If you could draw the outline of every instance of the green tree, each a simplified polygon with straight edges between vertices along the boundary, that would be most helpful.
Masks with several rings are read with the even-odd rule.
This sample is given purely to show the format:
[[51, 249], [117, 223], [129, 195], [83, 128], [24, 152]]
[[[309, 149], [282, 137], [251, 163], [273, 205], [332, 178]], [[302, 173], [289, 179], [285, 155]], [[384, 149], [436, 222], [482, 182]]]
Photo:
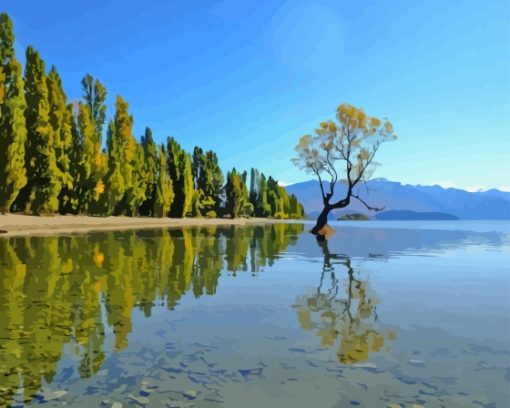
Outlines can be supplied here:
[[25, 163], [26, 128], [24, 114], [26, 106], [23, 89], [22, 68], [15, 55], [13, 29], [11, 20], [7, 14], [1, 12], [0, 17], [0, 212], [8, 212], [11, 206], [21, 190], [27, 182]]
[[163, 145], [161, 145], [157, 156], [157, 169], [156, 192], [153, 215], [159, 217], [164, 217], [168, 216], [171, 207], [174, 200], [174, 193], [172, 181], [167, 172], [166, 152]]
[[239, 214], [241, 203], [241, 185], [242, 181], [235, 169], [227, 173], [225, 189], [225, 195], [226, 199], [225, 204], [225, 213], [232, 218], [236, 218]]
[[104, 180], [107, 170], [107, 157], [101, 150], [103, 138], [103, 128], [105, 123], [106, 109], [105, 101], [107, 96], [107, 92], [104, 86], [98, 79], [94, 79], [91, 75], [87, 74], [81, 81], [84, 103], [80, 102], [78, 109], [78, 118], [82, 148], [82, 155], [79, 164], [81, 171], [80, 200], [82, 210], [91, 213], [96, 214], [105, 210], [104, 205], [104, 198], [100, 197], [105, 193], [105, 184]]
[[211, 218], [216, 218], [219, 199], [224, 181], [222, 172], [218, 162], [217, 154], [212, 151], [208, 151], [204, 153], [200, 147], [195, 147], [193, 153], [193, 159], [192, 166], [195, 190], [194, 214], [201, 216], [207, 216]]
[[262, 172], [258, 181], [258, 189], [256, 201], [255, 206], [256, 210], [255, 214], [260, 217], [267, 217], [271, 215], [271, 207], [268, 201], [268, 186], [266, 177]]
[[138, 208], [145, 199], [145, 190], [143, 165], [144, 161], [143, 156], [143, 148], [136, 141], [132, 133], [133, 120], [128, 111], [128, 105], [121, 96], [117, 96], [116, 106], [116, 111], [114, 119], [109, 125], [107, 142], [108, 148], [108, 171], [106, 187], [108, 194], [108, 199], [109, 213], [115, 215], [119, 215], [123, 214], [133, 216], [137, 214]]
[[90, 107], [86, 104], [79, 102], [78, 107], [78, 126], [81, 144], [81, 157], [77, 164], [80, 168], [79, 195], [81, 211], [87, 212], [91, 212], [92, 203], [98, 199], [99, 191], [96, 192], [96, 188], [101, 186], [102, 163], [100, 142], [96, 138], [95, 127], [90, 112]]
[[296, 219], [300, 219], [304, 218], [304, 210], [302, 205], [294, 194], [291, 194], [289, 198], [289, 218]]
[[54, 141], [52, 136], [53, 132], [50, 122], [50, 108], [44, 63], [37, 52], [32, 47], [28, 47], [26, 51], [25, 82], [25, 96], [27, 106], [25, 112], [27, 131], [27, 139], [25, 147], [25, 158], [28, 180], [27, 185], [23, 188], [15, 202], [15, 207], [35, 214], [57, 212], [59, 204], [58, 199], [64, 177], [57, 164], [56, 154]]
[[160, 163], [158, 163], [158, 148], [153, 140], [151, 128], [147, 127], [144, 134], [141, 139], [141, 144], [144, 151], [144, 171], [146, 175], [145, 182], [145, 199], [141, 205], [139, 211], [140, 215], [147, 216], [153, 216], [157, 197], [157, 189], [159, 176], [158, 173], [158, 168]]
[[81, 80], [84, 101], [89, 106], [89, 112], [92, 122], [93, 122], [96, 135], [96, 140], [101, 140], [104, 124], [105, 126], [106, 111], [106, 107], [105, 103], [107, 95], [107, 91], [105, 87], [98, 79], [94, 79], [89, 73]]
[[170, 217], [180, 218], [189, 214], [192, 210], [192, 205], [194, 193], [193, 178], [190, 155], [182, 149], [182, 148], [174, 138], [168, 138], [167, 143], [167, 161], [168, 173], [172, 181], [175, 196], [170, 211]]
[[225, 213], [232, 218], [235, 218], [239, 216], [250, 216], [253, 212], [253, 207], [249, 200], [249, 196], [246, 184], [246, 172], [239, 174], [234, 167], [234, 169], [227, 173], [227, 181], [225, 187], [225, 195], [226, 199], [225, 204]]
[[216, 217], [216, 216], [220, 202], [220, 198], [222, 191], [224, 183], [224, 178], [223, 173], [219, 164], [218, 158], [215, 152], [211, 150], [206, 152], [205, 161], [205, 167], [208, 178], [206, 193], [207, 196], [215, 200], [214, 207], [210, 208], [206, 206], [206, 214], [210, 217]]
[[70, 156], [73, 144], [72, 122], [74, 119], [68, 108], [67, 97], [63, 89], [62, 81], [55, 67], [53, 65], [47, 77], [48, 98], [49, 106], [49, 121], [52, 132], [51, 142], [54, 146], [56, 162], [58, 168], [60, 172], [62, 188], [59, 195], [59, 209], [63, 213], [69, 192], [73, 190], [73, 178], [71, 172], [71, 160]]
[[269, 176], [267, 182], [267, 201], [270, 208], [270, 216], [277, 216], [278, 213], [283, 211], [283, 207], [280, 196], [280, 192], [278, 184], [276, 180]]
[[103, 198], [103, 205], [106, 209], [106, 214], [114, 214], [117, 205], [122, 199], [125, 192], [125, 188], [121, 162], [122, 158], [122, 146], [117, 136], [116, 126], [114, 120], [110, 120], [108, 125], [107, 136], [107, 157], [108, 171], [105, 180], [105, 186], [106, 194]]

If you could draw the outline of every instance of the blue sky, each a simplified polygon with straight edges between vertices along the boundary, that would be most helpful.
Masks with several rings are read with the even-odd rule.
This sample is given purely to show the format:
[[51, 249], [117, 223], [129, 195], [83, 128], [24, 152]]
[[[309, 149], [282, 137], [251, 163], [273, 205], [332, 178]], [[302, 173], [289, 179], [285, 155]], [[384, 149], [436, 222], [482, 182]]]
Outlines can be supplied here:
[[81, 95], [80, 80], [87, 72], [99, 78], [109, 90], [109, 116], [113, 114], [113, 100], [119, 93], [128, 101], [135, 120], [135, 134], [139, 137], [146, 125], [152, 128], [158, 141], [174, 135], [189, 152], [196, 145], [217, 151], [223, 169], [256, 167], [286, 183], [307, 180], [308, 176], [294, 168], [290, 160], [299, 137], [312, 131], [319, 121], [334, 117], [335, 108], [344, 101], [364, 108], [368, 114], [390, 118], [400, 139], [382, 146], [377, 159], [382, 165], [374, 176], [414, 184], [438, 184], [473, 189], [499, 187], [510, 191], [510, 4], [507, 0], [423, 1], [386, 0], [346, 1], [341, 0], [295, 1], [120, 1], [91, 0], [84, 2], [3, 0], [0, 9], [9, 13], [14, 22], [18, 55], [23, 60], [24, 47], [32, 45], [39, 50], [48, 67], [55, 65], [63, 78], [67, 95], [74, 99]]

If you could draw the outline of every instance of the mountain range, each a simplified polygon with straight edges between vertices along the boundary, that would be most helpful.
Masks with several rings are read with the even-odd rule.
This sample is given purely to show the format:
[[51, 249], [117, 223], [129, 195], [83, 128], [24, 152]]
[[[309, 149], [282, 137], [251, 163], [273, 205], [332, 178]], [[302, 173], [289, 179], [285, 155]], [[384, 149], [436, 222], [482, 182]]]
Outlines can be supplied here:
[[[404, 184], [377, 177], [356, 189], [362, 199], [374, 207], [383, 207], [384, 211], [376, 213], [368, 210], [357, 200], [353, 198], [349, 207], [331, 212], [330, 217], [336, 219], [347, 214], [363, 214], [371, 218], [382, 219], [450, 219], [473, 220], [510, 220], [510, 192], [493, 189], [485, 191], [471, 192], [455, 188], [444, 188], [438, 185], [428, 186]], [[315, 218], [322, 209], [322, 200], [318, 181], [312, 180], [286, 186], [287, 191], [296, 195], [305, 208], [305, 212], [309, 218]], [[338, 182], [333, 200], [342, 198], [346, 190], [346, 185]], [[324, 182], [325, 189], [329, 189], [329, 183]]]

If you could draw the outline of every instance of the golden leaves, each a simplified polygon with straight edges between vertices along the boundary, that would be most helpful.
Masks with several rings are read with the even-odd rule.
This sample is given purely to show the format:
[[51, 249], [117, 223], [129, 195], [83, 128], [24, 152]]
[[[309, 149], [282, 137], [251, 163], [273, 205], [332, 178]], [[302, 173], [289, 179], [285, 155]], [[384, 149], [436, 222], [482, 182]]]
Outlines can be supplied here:
[[363, 148], [362, 148], [358, 155], [358, 159], [362, 161], [365, 161], [369, 159], [370, 158], [370, 154], [368, 150]]
[[105, 186], [102, 180], [99, 180], [96, 184], [95, 188], [94, 189], [95, 194], [98, 195], [102, 194], [105, 190]]
[[[308, 172], [318, 175], [326, 171], [333, 179], [335, 174], [339, 173], [339, 169], [335, 168], [341, 160], [345, 162], [345, 172], [351, 173], [352, 179], [357, 179], [362, 175], [369, 177], [377, 165], [372, 160], [381, 143], [397, 139], [391, 122], [367, 115], [363, 110], [347, 103], [343, 103], [337, 107], [336, 117], [339, 123], [328, 120], [320, 122], [318, 127], [315, 131], [316, 136], [306, 135], [301, 137], [295, 149], [297, 156], [291, 160], [296, 166]], [[353, 176], [353, 172], [358, 174]]]
[[93, 256], [93, 260], [94, 264], [98, 267], [102, 267], [102, 265], [104, 261], [104, 253], [102, 253], [97, 247], [96, 249]]
[[312, 140], [312, 139], [311, 135], [304, 135], [299, 139], [299, 143], [296, 149], [300, 148], [304, 149], [308, 148]]

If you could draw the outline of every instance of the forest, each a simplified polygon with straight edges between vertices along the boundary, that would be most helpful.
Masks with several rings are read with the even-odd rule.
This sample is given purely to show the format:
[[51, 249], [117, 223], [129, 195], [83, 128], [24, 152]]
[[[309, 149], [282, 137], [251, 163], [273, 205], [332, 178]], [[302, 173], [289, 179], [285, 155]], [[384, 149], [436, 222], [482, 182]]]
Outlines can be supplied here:
[[249, 172], [232, 169], [224, 175], [215, 152], [196, 146], [191, 154], [183, 149], [175, 138], [169, 136], [165, 143], [157, 144], [149, 126], [138, 141], [133, 132], [134, 117], [129, 113], [129, 105], [119, 94], [116, 99], [114, 116], [107, 120], [107, 90], [100, 80], [88, 74], [81, 80], [82, 100], [68, 100], [58, 70], [53, 66], [47, 71], [43, 59], [32, 46], [27, 46], [24, 70], [16, 56], [12, 21], [5, 12], [0, 17], [0, 213], [14, 212], [33, 215], [80, 214], [99, 216], [200, 217], [269, 217], [281, 219], [304, 219], [304, 209], [295, 196], [289, 194], [275, 179], [252, 168]]

